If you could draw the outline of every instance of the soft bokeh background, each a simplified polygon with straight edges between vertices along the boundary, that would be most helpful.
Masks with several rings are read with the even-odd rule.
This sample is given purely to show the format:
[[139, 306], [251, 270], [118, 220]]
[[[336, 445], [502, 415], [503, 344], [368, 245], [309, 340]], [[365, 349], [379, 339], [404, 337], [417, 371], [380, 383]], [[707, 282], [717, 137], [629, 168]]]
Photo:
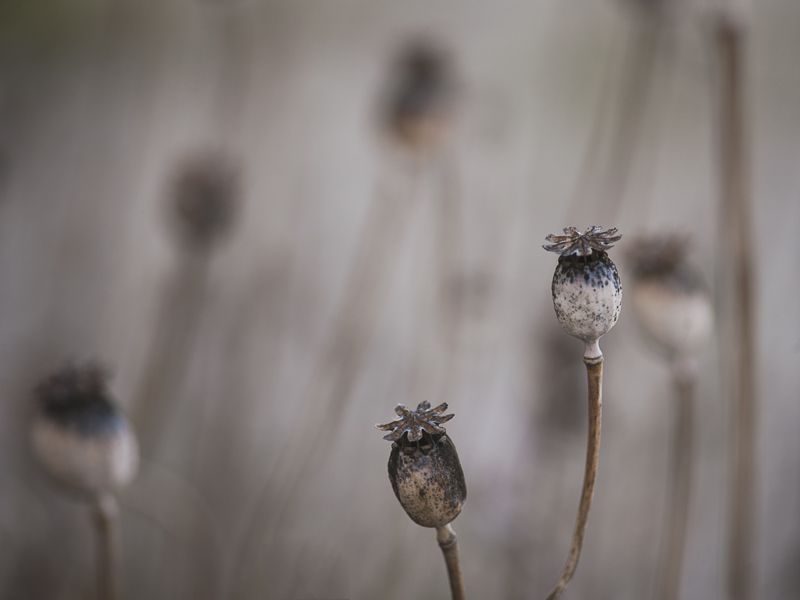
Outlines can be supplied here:
[[[372, 425], [392, 420], [394, 404], [448, 401], [456, 417], [447, 427], [459, 450], [470, 494], [455, 524], [470, 598], [542, 598], [556, 581], [567, 555], [583, 475], [586, 419], [582, 345], [559, 331], [548, 294], [555, 257], [541, 250], [544, 236], [569, 224], [617, 226], [625, 236], [645, 230], [678, 229], [695, 235], [694, 261], [713, 286], [719, 274], [716, 69], [706, 9], [680, 4], [655, 24], [631, 3], [594, 0], [470, 2], [318, 0], [169, 1], [31, 0], [0, 4], [0, 516], [0, 596], [65, 600], [93, 597], [93, 542], [88, 508], [54, 488], [33, 463], [28, 444], [32, 384], [66, 358], [98, 357], [115, 367], [114, 391], [140, 427], [144, 458], [140, 478], [123, 494], [124, 588], [128, 598], [390, 599], [447, 597], [447, 581], [434, 534], [411, 523], [393, 496], [385, 470], [390, 448]], [[747, 58], [757, 275], [758, 387], [757, 596], [778, 600], [800, 596], [800, 321], [797, 298], [800, 287], [800, 76], [800, 6], [793, 0], [762, 0], [753, 8]], [[642, 599], [654, 593], [666, 490], [672, 393], [668, 368], [645, 344], [624, 305], [619, 325], [603, 339], [606, 362], [604, 427], [599, 479], [580, 568], [565, 598]], [[685, 598], [725, 598], [729, 411], [718, 347], [712, 341], [699, 358], [698, 443], [683, 589]], [[380, 126], [380, 103], [399, 53], [421, 35], [446, 50], [458, 75], [460, 103], [451, 138], [439, 152], [415, 159], [392, 143]], [[241, 205], [234, 230], [208, 258], [191, 256], [177, 243], [166, 210], [178, 168], [189, 157], [212, 151], [240, 167]], [[436, 262], [445, 233], [442, 205], [462, 216], [455, 261]], [[371, 217], [376, 206], [395, 206], [391, 218]], [[447, 307], [464, 308], [454, 327]], [[611, 254], [621, 265], [625, 238]], [[143, 395], [155, 408], [142, 419]]]

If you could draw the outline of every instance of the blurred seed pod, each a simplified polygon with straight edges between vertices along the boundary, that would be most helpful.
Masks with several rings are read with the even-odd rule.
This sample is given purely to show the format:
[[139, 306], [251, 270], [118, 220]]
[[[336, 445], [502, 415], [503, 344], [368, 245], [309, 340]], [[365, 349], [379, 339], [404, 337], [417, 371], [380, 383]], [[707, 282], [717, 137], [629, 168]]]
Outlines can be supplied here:
[[408, 50], [398, 65], [396, 78], [387, 99], [385, 118], [389, 129], [397, 141], [413, 149], [435, 148], [441, 145], [450, 129], [454, 117], [456, 93], [455, 78], [448, 60], [444, 54], [430, 44], [417, 44]]
[[630, 267], [632, 277], [631, 302], [638, 322], [648, 339], [670, 358], [687, 356], [696, 351], [708, 338], [713, 328], [714, 312], [710, 294], [701, 274], [685, 258], [690, 245], [688, 237], [673, 233], [654, 236], [642, 236], [633, 241], [627, 250], [627, 261]]
[[384, 425], [376, 425], [380, 429], [391, 432], [383, 438], [393, 442], [388, 467], [390, 481], [395, 494], [408, 515], [414, 522], [424, 527], [442, 527], [453, 521], [461, 512], [467, 492], [463, 473], [455, 446], [440, 424], [450, 420], [454, 415], [440, 415], [447, 410], [446, 402], [432, 409], [427, 401], [420, 404], [415, 412], [399, 404], [395, 412], [402, 418]]
[[107, 388], [107, 373], [101, 366], [92, 363], [84, 365], [70, 364], [48, 377], [35, 388], [34, 394], [38, 407], [32, 430], [32, 442], [35, 455], [48, 473], [61, 484], [76, 491], [95, 497], [107, 492], [113, 492], [129, 484], [137, 473], [139, 462], [138, 442], [126, 419], [114, 404]]
[[173, 189], [171, 211], [171, 218], [181, 242], [193, 251], [207, 249], [225, 237], [230, 231], [239, 207], [239, 170], [230, 158], [221, 153], [207, 152], [187, 159], [179, 168]]
[[558, 320], [565, 332], [590, 344], [597, 341], [614, 326], [620, 315], [622, 290], [620, 279], [615, 265], [605, 252], [622, 237], [616, 235], [616, 229], [602, 231], [601, 227], [589, 227], [582, 235], [575, 227], [565, 228], [563, 236], [549, 235], [545, 238], [552, 244], [543, 246], [546, 250], [560, 254], [551, 287], [554, 306]]

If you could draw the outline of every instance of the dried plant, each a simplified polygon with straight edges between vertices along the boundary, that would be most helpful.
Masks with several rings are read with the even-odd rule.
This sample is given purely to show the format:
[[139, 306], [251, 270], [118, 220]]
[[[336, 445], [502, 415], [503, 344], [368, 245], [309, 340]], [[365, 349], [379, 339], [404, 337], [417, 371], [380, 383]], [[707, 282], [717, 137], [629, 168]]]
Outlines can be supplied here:
[[118, 573], [120, 561], [117, 491], [131, 482], [138, 469], [138, 447], [136, 439], [125, 418], [116, 407], [107, 388], [107, 372], [101, 366], [91, 363], [83, 365], [70, 364], [53, 374], [36, 387], [34, 394], [39, 406], [32, 433], [34, 451], [46, 471], [61, 484], [89, 501], [93, 506], [98, 539], [98, 599], [103, 600], [115, 600], [120, 597]]
[[583, 489], [570, 551], [566, 565], [558, 582], [549, 595], [547, 600], [554, 600], [560, 597], [574, 575], [580, 556], [596, 481], [601, 427], [603, 355], [599, 347], [599, 339], [613, 327], [620, 314], [622, 288], [616, 267], [605, 252], [622, 237], [616, 235], [617, 229], [604, 230], [594, 225], [581, 234], [575, 227], [565, 228], [563, 236], [548, 235], [546, 240], [552, 243], [543, 247], [547, 250], [559, 254], [558, 264], [552, 280], [552, 297], [558, 320], [565, 332], [583, 341], [585, 345], [584, 358], [588, 376], [589, 424], [586, 465]]
[[194, 337], [204, 304], [209, 265], [213, 252], [232, 230], [240, 204], [239, 173], [235, 163], [226, 155], [208, 150], [189, 157], [179, 167], [171, 186], [167, 204], [168, 218], [180, 250], [175, 273], [164, 287], [152, 339], [152, 346], [148, 352], [135, 399], [134, 421], [142, 436], [143, 449], [147, 454], [157, 443], [165, 409], [172, 397], [177, 394], [179, 383], [185, 372]]
[[467, 492], [463, 473], [455, 446], [441, 424], [450, 420], [454, 415], [442, 415], [447, 409], [446, 402], [434, 408], [426, 401], [418, 405], [415, 412], [402, 405], [397, 405], [396, 412], [401, 419], [375, 427], [390, 432], [383, 438], [392, 442], [392, 450], [388, 465], [389, 477], [395, 494], [406, 512], [413, 521], [421, 526], [435, 528], [437, 532], [437, 540], [445, 558], [453, 600], [465, 600], [465, 591], [456, 535], [450, 524], [461, 512]]
[[455, 86], [452, 70], [445, 55], [439, 50], [429, 43], [417, 43], [405, 52], [399, 61], [397, 78], [387, 98], [385, 119], [389, 130], [397, 141], [413, 150], [435, 149], [440, 146], [449, 131], [455, 105]]
[[725, 289], [722, 295], [727, 301], [725, 319], [730, 330], [724, 344], [723, 360], [730, 378], [733, 415], [731, 441], [734, 469], [731, 484], [731, 514], [728, 573], [729, 596], [733, 600], [750, 600], [753, 596], [753, 550], [754, 546], [753, 517], [755, 471], [756, 367], [755, 345], [756, 335], [754, 292], [756, 287], [752, 217], [746, 137], [746, 116], [744, 102], [744, 55], [747, 27], [741, 8], [732, 2], [723, 2], [718, 10], [714, 29], [719, 63], [719, 116], [722, 202], [720, 211], [721, 253], [725, 258], [722, 264]]
[[690, 244], [687, 236], [676, 234], [640, 236], [629, 245], [627, 255], [632, 273], [630, 291], [633, 309], [643, 333], [668, 361], [672, 373], [676, 395], [672, 433], [672, 456], [669, 511], [665, 527], [665, 539], [662, 555], [658, 595], [661, 600], [675, 600], [679, 593], [691, 494], [693, 433], [694, 396], [697, 380], [695, 353], [710, 335], [714, 316], [710, 295], [699, 272], [685, 259]]

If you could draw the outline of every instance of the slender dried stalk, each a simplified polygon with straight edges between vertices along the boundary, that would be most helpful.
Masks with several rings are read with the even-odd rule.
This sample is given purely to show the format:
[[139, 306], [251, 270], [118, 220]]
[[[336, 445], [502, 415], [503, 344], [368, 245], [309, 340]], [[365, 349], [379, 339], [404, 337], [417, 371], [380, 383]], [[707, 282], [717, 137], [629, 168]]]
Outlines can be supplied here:
[[167, 283], [161, 301], [152, 343], [139, 385], [134, 408], [133, 421], [140, 436], [143, 452], [148, 454], [156, 446], [162, 432], [164, 417], [173, 396], [176, 392], [188, 367], [189, 357], [197, 326], [202, 314], [204, 295], [209, 263], [207, 253], [189, 253], [182, 257], [173, 280]]
[[[244, 538], [236, 553], [234, 588], [230, 597], [237, 598], [245, 583], [243, 577], [249, 564], [246, 558], [253, 543], [268, 530], [271, 534], [278, 525], [291, 522], [290, 513], [296, 506], [301, 487], [319, 463], [322, 452], [330, 443], [343, 415], [367, 352], [369, 342], [391, 281], [409, 222], [419, 202], [423, 162], [419, 156], [411, 165], [409, 174], [410, 192], [407, 197], [399, 199], [381, 192], [370, 209], [346, 288], [329, 340], [315, 368], [302, 402], [303, 406], [293, 435], [276, 461], [277, 466], [260, 491], [254, 514], [249, 519]], [[285, 491], [275, 505], [268, 506], [265, 500], [275, 483]]]
[[121, 596], [119, 590], [118, 570], [120, 562], [118, 515], [119, 511], [117, 500], [113, 495], [107, 493], [99, 496], [96, 500], [94, 508], [94, 515], [98, 538], [97, 559], [98, 573], [98, 600], [119, 600]]
[[450, 524], [436, 528], [437, 536], [437, 541], [443, 553], [445, 559], [450, 586], [452, 600], [465, 600], [466, 597], [461, 564], [459, 554], [456, 535]]
[[748, 174], [745, 144], [744, 117], [742, 89], [744, 26], [732, 13], [723, 11], [718, 17], [716, 31], [718, 55], [720, 63], [720, 113], [722, 176], [722, 254], [730, 272], [726, 274], [730, 303], [731, 338], [726, 346], [729, 350], [725, 357], [732, 380], [731, 394], [733, 405], [732, 433], [733, 461], [731, 524], [728, 564], [729, 597], [734, 600], [748, 600], [752, 598], [753, 496], [754, 466], [755, 397], [754, 306], [752, 290], [754, 281], [753, 250]]
[[[546, 600], [557, 600], [565, 590], [573, 576], [577, 567], [583, 543], [596, 481], [601, 429], [603, 355], [597, 356], [584, 355], [584, 362], [587, 368], [589, 416], [587, 451], [584, 484], [571, 547], [566, 565], [558, 582], [548, 596]], [[587, 355], [591, 347], [587, 345]]]
[[673, 428], [671, 478], [670, 487], [671, 493], [669, 515], [665, 528], [666, 536], [658, 596], [660, 600], [677, 600], [679, 593], [684, 553], [691, 485], [693, 433], [693, 401], [696, 379], [694, 371], [685, 372], [677, 365], [672, 367], [677, 399]]

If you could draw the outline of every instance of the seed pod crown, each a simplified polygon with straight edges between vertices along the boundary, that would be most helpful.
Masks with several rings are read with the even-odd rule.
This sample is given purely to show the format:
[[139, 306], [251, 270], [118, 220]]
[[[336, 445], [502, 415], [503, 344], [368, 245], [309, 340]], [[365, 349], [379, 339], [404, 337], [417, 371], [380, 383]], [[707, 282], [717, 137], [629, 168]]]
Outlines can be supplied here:
[[448, 408], [447, 403], [443, 403], [432, 409], [428, 401], [424, 401], [418, 405], [417, 411], [412, 411], [400, 404], [394, 409], [400, 419], [382, 425], [376, 424], [377, 429], [391, 432], [383, 437], [387, 441], [398, 442], [408, 432], [408, 442], [416, 442], [422, 439], [424, 432], [432, 436], [436, 434], [442, 435], [446, 433], [445, 429], [439, 425], [452, 419], [454, 415], [442, 415]]
[[605, 251], [613, 247], [614, 243], [621, 239], [622, 235], [616, 235], [618, 229], [614, 228], [605, 231], [599, 226], [590, 226], [582, 234], [574, 227], [563, 228], [564, 236], [550, 234], [544, 238], [552, 244], [543, 246], [544, 249], [565, 256], [589, 256], [594, 251]]
[[46, 417], [65, 426], [72, 426], [85, 433], [112, 429], [119, 425], [118, 413], [111, 402], [107, 384], [108, 370], [98, 363], [93, 362], [83, 365], [70, 363], [48, 377], [34, 388], [34, 395]]

